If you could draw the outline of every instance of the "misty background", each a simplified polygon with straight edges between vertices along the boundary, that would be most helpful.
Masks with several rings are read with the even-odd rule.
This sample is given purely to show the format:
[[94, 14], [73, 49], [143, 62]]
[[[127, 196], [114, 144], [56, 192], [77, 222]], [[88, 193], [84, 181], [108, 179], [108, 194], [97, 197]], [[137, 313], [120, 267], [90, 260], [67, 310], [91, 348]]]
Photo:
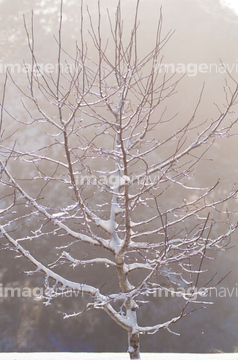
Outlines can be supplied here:
[[[222, 107], [225, 102], [224, 86], [227, 76], [222, 69], [221, 62], [228, 65], [234, 79], [238, 80], [238, 57], [237, 51], [238, 29], [238, 14], [221, 4], [219, 0], [141, 0], [139, 39], [141, 57], [149, 51], [153, 43], [161, 5], [163, 13], [163, 34], [172, 29], [176, 31], [163, 50], [164, 64], [186, 64], [188, 72], [178, 86], [178, 92], [170, 101], [171, 112], [178, 112], [177, 122], [182, 122], [190, 117], [197, 103], [204, 81], [205, 86], [198, 114], [199, 121], [217, 117], [217, 104]], [[64, 320], [62, 314], [68, 309], [73, 312], [83, 307], [83, 297], [56, 299], [50, 306], [45, 307], [42, 301], [36, 301], [32, 298], [0, 297], [0, 351], [77, 351], [81, 352], [94, 351], [126, 351], [127, 334], [103, 312], [96, 310], [86, 311], [77, 317]], [[218, 286], [228, 288], [231, 296], [212, 297], [214, 304], [191, 314], [174, 326], [173, 330], [180, 333], [179, 337], [162, 330], [155, 335], [141, 336], [141, 349], [146, 352], [207, 352], [212, 348], [217, 348], [227, 352], [233, 352], [238, 344], [238, 322], [237, 235], [235, 235], [227, 252], [214, 254], [215, 259], [210, 266], [210, 277], [216, 274], [216, 282], [232, 271]], [[0, 97], [3, 89], [5, 65], [30, 63], [30, 55], [23, 23], [23, 13], [27, 23], [30, 26], [32, 9], [34, 13], [35, 47], [39, 63], [57, 63], [57, 45], [53, 36], [57, 36], [59, 15], [59, 0], [1, 0], [0, 8]], [[220, 178], [222, 191], [227, 191], [237, 180], [238, 171], [237, 144], [237, 137], [233, 136], [217, 142], [197, 168], [195, 174], [195, 181], [201, 186], [210, 185]], [[43, 287], [43, 280], [40, 276], [28, 277], [23, 273], [31, 267], [24, 259], [15, 259], [16, 253], [12, 251], [0, 250], [0, 282], [2, 286]], [[63, 48], [70, 52], [79, 36], [79, 27], [80, 5], [78, 0], [65, 0], [64, 7], [63, 38]], [[151, 296], [151, 304], [145, 308], [140, 320], [147, 319], [146, 323], [153, 324], [153, 317], [166, 318], [166, 314], [173, 312], [177, 302]], [[45, 142], [44, 136], [20, 125], [16, 136], [18, 148], [31, 148]], [[19, 120], [25, 120], [26, 114], [22, 106], [19, 93], [14, 86], [8, 86], [6, 106]], [[125, 28], [132, 21], [136, 0], [122, 0], [122, 16], [125, 20]], [[108, 7], [111, 14], [115, 13], [117, 0], [101, 0], [104, 16]], [[212, 71], [202, 73], [196, 70], [196, 64], [218, 64], [211, 67]], [[15, 71], [13, 75], [15, 80], [24, 87], [26, 83], [24, 74]], [[97, 0], [87, 0], [92, 16], [97, 15]], [[16, 130], [15, 123], [9, 121], [7, 131], [12, 132]], [[109, 273], [103, 281], [109, 285], [114, 282]], [[22, 175], [24, 170], [20, 166], [13, 170]], [[85, 273], [85, 278], [93, 280], [93, 274]], [[168, 201], [173, 201], [179, 194], [174, 193]], [[63, 194], [52, 193], [52, 199]], [[44, 256], [49, 256], [45, 247]], [[238, 132], [238, 125], [234, 132]], [[3, 249], [3, 241], [0, 242]]]

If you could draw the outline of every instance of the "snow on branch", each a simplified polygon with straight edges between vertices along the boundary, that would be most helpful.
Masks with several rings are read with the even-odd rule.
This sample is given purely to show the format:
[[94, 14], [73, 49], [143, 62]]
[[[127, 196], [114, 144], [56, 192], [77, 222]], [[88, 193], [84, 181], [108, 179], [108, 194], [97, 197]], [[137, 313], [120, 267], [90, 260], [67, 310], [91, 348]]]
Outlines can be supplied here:
[[[34, 66], [38, 64], [34, 47], [33, 13], [31, 32], [24, 22], [33, 67], [27, 71], [26, 78], [28, 85], [26, 90], [8, 73], [14, 85], [24, 98], [22, 103], [26, 116], [25, 124], [18, 116], [10, 113], [5, 104], [6, 80], [3, 91], [0, 126], [0, 161], [1, 211], [1, 236], [37, 269], [26, 274], [43, 273], [48, 294], [48, 305], [57, 295], [57, 289], [88, 295], [87, 309], [95, 308], [102, 309], [118, 324], [128, 332], [128, 348], [131, 358], [139, 358], [139, 334], [152, 334], [163, 328], [173, 333], [171, 327], [183, 317], [197, 309], [198, 304], [209, 304], [198, 287], [203, 276], [208, 285], [206, 262], [213, 259], [215, 252], [224, 250], [238, 227], [234, 205], [238, 192], [235, 186], [230, 190], [222, 188], [222, 182], [216, 179], [206, 179], [206, 184], [200, 187], [195, 167], [205, 156], [214, 143], [215, 138], [229, 137], [238, 121], [233, 110], [238, 94], [238, 84], [233, 78], [234, 90], [227, 84], [225, 110], [218, 113], [214, 120], [198, 121], [198, 110], [201, 105], [203, 88], [199, 95], [197, 103], [191, 114], [183, 114], [183, 121], [176, 121], [178, 114], [174, 112], [173, 96], [181, 79], [161, 72], [162, 50], [173, 33], [162, 36], [162, 12], [161, 8], [153, 48], [140, 59], [141, 52], [138, 29], [140, 0], [136, 0], [134, 17], [127, 37], [122, 15], [122, 5], [119, 1], [114, 15], [102, 10], [101, 2], [97, 2], [98, 15], [81, 2], [79, 31], [80, 39], [76, 44], [75, 54], [69, 53], [63, 48], [62, 37], [63, 0], [61, 1], [58, 37], [56, 41], [58, 62], [56, 74], [47, 75], [43, 70], [40, 77], [33, 72]], [[142, 304], [148, 303], [157, 290], [166, 290], [175, 296], [180, 296], [183, 304], [174, 318], [168, 313], [169, 321], [162, 322], [158, 318], [153, 326], [138, 326], [137, 315]], [[2, 138], [5, 114], [10, 122], [26, 126], [37, 134], [37, 141], [23, 144], [17, 141], [18, 132]], [[85, 282], [73, 282], [51, 270], [60, 265], [79, 272], [85, 267]], [[104, 288], [90, 285], [91, 270], [85, 265], [103, 265], [94, 267], [101, 269], [93, 279], [93, 284], [106, 275], [112, 282]], [[46, 266], [38, 247], [43, 247], [44, 239], [51, 263]], [[60, 63], [63, 58], [74, 65], [68, 73], [64, 73]], [[36, 255], [26, 245], [34, 239]], [[88, 19], [89, 29], [84, 29], [84, 16]], [[212, 290], [212, 286], [205, 286], [204, 292]], [[80, 312], [75, 312], [64, 317], [77, 316]], [[189, 285], [192, 289], [191, 294], [185, 291]]]

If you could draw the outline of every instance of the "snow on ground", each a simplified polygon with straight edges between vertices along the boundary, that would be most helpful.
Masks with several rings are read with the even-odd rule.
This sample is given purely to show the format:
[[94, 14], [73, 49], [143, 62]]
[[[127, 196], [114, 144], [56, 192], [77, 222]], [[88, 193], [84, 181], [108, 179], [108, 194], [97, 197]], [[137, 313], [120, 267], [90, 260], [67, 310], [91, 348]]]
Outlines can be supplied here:
[[[0, 359], [3, 360], [129, 360], [129, 355], [126, 353], [70, 353], [62, 352], [60, 353], [54, 352], [50, 353], [0, 353]], [[238, 360], [238, 354], [233, 353], [225, 354], [198, 354], [190, 353], [192, 354], [172, 353], [141, 353], [141, 360]]]

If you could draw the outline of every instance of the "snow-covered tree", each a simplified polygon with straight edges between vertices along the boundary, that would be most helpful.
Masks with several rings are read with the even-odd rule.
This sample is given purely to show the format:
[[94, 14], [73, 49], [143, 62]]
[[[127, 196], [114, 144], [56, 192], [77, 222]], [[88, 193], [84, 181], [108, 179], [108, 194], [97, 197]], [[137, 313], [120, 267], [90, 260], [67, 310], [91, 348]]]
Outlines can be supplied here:
[[[63, 0], [60, 9], [59, 33], [56, 39], [57, 49], [57, 69], [42, 68], [37, 59], [34, 38], [33, 15], [31, 29], [25, 24], [27, 38], [32, 60], [31, 66], [25, 69], [28, 86], [18, 84], [9, 71], [6, 77], [1, 104], [1, 159], [1, 235], [9, 245], [34, 265], [33, 271], [26, 271], [28, 275], [42, 273], [45, 280], [45, 300], [47, 304], [63, 293], [80, 292], [88, 302], [87, 309], [95, 308], [102, 309], [118, 324], [128, 332], [128, 350], [131, 359], [140, 359], [139, 334], [155, 334], [161, 329], [171, 330], [172, 325], [191, 312], [187, 306], [207, 303], [205, 296], [210, 289], [209, 283], [200, 288], [199, 280], [214, 252], [224, 250], [237, 226], [227, 206], [236, 196], [235, 188], [219, 193], [219, 181], [211, 184], [208, 168], [207, 187], [200, 187], [193, 176], [195, 165], [199, 164], [216, 138], [228, 137], [237, 121], [232, 109], [237, 100], [238, 86], [233, 78], [234, 90], [226, 84], [225, 91], [225, 106], [217, 107], [218, 117], [214, 120], [206, 120], [197, 116], [201, 95], [192, 116], [187, 120], [176, 117], [177, 109], [167, 109], [167, 102], [176, 91], [179, 80], [176, 74], [169, 75], [164, 70], [162, 63], [162, 50], [172, 33], [162, 36], [162, 13], [160, 13], [153, 48], [145, 56], [142, 51], [143, 45], [139, 39], [139, 0], [135, 6], [134, 22], [129, 30], [125, 27], [121, 13], [122, 7], [119, 0], [114, 17], [107, 12], [108, 30], [105, 34], [105, 15], [98, 0], [97, 18], [81, 1], [81, 20], [79, 36], [74, 53], [65, 52], [63, 41]], [[150, 295], [164, 290], [184, 299], [183, 307], [179, 309], [176, 316], [168, 314], [166, 322], [155, 318], [155, 324], [141, 325], [136, 321], [140, 306], [148, 300]], [[5, 104], [9, 80], [21, 92], [25, 119], [10, 112]], [[102, 279], [96, 286], [84, 281], [81, 271], [85, 267], [90, 274], [95, 270], [95, 279], [100, 268], [113, 273], [114, 291], [102, 287]], [[22, 145], [11, 125], [11, 121], [30, 130], [34, 137]], [[68, 274], [67, 265], [74, 269], [72, 279]], [[66, 314], [65, 317], [80, 315], [81, 311]], [[48, 265], [46, 250], [53, 257]]]

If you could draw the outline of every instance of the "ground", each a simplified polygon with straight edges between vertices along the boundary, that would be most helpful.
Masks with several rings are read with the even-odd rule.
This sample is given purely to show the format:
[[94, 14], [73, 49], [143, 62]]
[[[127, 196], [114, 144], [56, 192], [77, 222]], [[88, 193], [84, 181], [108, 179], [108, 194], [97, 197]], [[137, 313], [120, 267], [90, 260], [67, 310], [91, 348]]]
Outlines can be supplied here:
[[[1, 360], [129, 360], [128, 354], [124, 353], [58, 353], [55, 352], [51, 353], [1, 353], [0, 356]], [[141, 353], [141, 360], [238, 360], [238, 353], [222, 354], [199, 354], [165, 353]]]

